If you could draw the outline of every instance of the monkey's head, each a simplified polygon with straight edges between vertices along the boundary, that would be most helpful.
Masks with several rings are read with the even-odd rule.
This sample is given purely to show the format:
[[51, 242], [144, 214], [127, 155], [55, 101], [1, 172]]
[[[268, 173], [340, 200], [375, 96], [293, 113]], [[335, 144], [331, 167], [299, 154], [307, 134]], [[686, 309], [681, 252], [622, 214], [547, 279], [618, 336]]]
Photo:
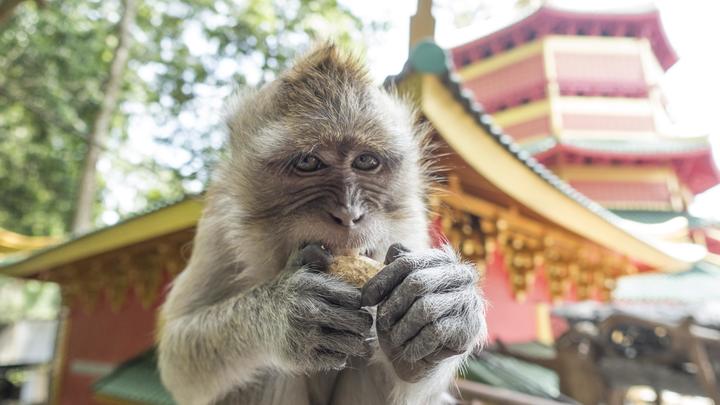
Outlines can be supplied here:
[[320, 242], [331, 250], [354, 249], [380, 260], [391, 243], [400, 242], [411, 247], [423, 247], [427, 242], [425, 202], [426, 176], [424, 165], [425, 130], [416, 124], [416, 116], [406, 103], [372, 84], [365, 67], [354, 58], [344, 54], [330, 43], [313, 50], [277, 79], [255, 92], [238, 98], [230, 108], [227, 120], [231, 135], [231, 153], [220, 169], [212, 193], [223, 193], [228, 214], [225, 226], [230, 230], [237, 223], [237, 234], [252, 234], [257, 246], [275, 245], [281, 252], [288, 253], [305, 243]]

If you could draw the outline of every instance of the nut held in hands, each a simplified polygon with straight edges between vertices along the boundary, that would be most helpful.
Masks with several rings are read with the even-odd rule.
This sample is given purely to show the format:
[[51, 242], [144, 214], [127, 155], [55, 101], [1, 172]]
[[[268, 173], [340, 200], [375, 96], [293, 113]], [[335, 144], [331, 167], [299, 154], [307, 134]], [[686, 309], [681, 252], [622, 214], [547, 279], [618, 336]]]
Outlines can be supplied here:
[[347, 255], [335, 256], [329, 268], [329, 273], [338, 277], [348, 283], [360, 288], [382, 268], [382, 264], [370, 258], [357, 254], [351, 254], [354, 252], [344, 252], [351, 253]]

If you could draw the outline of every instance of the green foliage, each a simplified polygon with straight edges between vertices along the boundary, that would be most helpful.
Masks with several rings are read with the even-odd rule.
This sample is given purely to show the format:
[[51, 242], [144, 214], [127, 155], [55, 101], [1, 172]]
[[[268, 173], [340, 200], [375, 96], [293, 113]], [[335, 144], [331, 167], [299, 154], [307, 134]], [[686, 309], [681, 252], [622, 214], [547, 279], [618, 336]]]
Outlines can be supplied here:
[[[96, 214], [111, 211], [124, 215], [147, 204], [201, 190], [225, 136], [220, 122], [222, 100], [236, 87], [268, 81], [314, 38], [332, 37], [344, 44], [357, 43], [362, 33], [362, 23], [335, 0], [308, 1], [234, 0], [141, 0], [133, 32], [134, 41], [119, 103], [112, 121], [110, 138], [102, 141], [103, 156]], [[118, 42], [113, 29], [119, 18], [120, 1], [82, 0], [49, 1], [44, 9], [37, 9], [31, 1], [18, 8], [13, 18], [0, 27], [0, 227], [27, 234], [62, 234], [68, 231], [87, 136], [100, 103], [113, 49]]]
[[56, 319], [60, 305], [60, 293], [59, 288], [56, 284], [37, 281], [38, 280], [21, 280], [0, 276], [0, 320], [0, 324], [10, 323], [22, 319]]
[[50, 2], [48, 9], [35, 10], [31, 7], [21, 8], [0, 33], [0, 225], [22, 233], [35, 234], [62, 234], [72, 214], [74, 187], [85, 146], [79, 136], [87, 131], [87, 125], [96, 109], [99, 96], [99, 74], [108, 64], [101, 59], [104, 45], [100, 42], [111, 26], [107, 21], [87, 21], [86, 15], [101, 12], [98, 3], [63, 2]]

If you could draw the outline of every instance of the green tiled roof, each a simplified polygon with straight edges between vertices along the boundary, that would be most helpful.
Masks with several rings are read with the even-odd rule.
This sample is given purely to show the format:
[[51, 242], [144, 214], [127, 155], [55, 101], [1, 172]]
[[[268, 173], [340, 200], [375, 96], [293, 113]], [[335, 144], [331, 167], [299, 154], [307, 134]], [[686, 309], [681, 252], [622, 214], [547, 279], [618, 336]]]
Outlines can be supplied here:
[[718, 221], [694, 216], [687, 212], [661, 211], [628, 210], [612, 210], [610, 211], [622, 218], [638, 222], [652, 224], [663, 222], [679, 216], [687, 218], [690, 229], [702, 228], [709, 226], [716, 225]]
[[555, 372], [543, 367], [507, 356], [485, 351], [470, 359], [462, 371], [461, 378], [497, 387], [511, 390], [547, 399], [556, 399], [560, 398], [559, 379]]
[[539, 140], [524, 143], [520, 144], [520, 148], [524, 151], [532, 155], [536, 155], [547, 151], [553, 148], [558, 144], [555, 138], [550, 136]]
[[720, 301], [720, 267], [707, 262], [699, 262], [690, 270], [678, 273], [660, 274], [644, 274], [622, 277], [618, 280], [618, 284], [612, 295], [615, 300], [634, 301], [668, 301], [682, 303], [700, 303], [712, 301]]
[[554, 347], [534, 341], [526, 342], [518, 343], [508, 344], [509, 349], [514, 353], [531, 356], [536, 358], [551, 359], [556, 357], [556, 351]]
[[135, 404], [160, 405], [174, 405], [175, 403], [170, 395], [161, 382], [156, 363], [156, 351], [152, 349], [122, 364], [111, 373], [97, 381], [93, 386], [94, 392], [98, 395]]

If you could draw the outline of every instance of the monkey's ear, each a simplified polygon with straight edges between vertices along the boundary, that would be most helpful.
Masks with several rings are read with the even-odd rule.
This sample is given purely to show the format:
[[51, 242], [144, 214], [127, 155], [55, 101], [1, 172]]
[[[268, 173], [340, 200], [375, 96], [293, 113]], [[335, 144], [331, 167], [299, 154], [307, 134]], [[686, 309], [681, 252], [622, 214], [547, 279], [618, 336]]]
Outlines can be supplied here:
[[268, 109], [267, 105], [270, 104], [267, 94], [270, 90], [260, 90], [247, 87], [248, 88], [236, 89], [226, 102], [224, 110], [224, 121], [228, 129], [230, 144], [233, 151], [246, 147], [248, 138], [252, 137], [259, 129], [263, 128], [265, 120], [267, 119]]
[[241, 130], [243, 118], [246, 114], [243, 112], [252, 104], [251, 102], [257, 93], [257, 90], [247, 87], [245, 88], [239, 88], [234, 91], [225, 104], [224, 111], [224, 120], [231, 134]]

